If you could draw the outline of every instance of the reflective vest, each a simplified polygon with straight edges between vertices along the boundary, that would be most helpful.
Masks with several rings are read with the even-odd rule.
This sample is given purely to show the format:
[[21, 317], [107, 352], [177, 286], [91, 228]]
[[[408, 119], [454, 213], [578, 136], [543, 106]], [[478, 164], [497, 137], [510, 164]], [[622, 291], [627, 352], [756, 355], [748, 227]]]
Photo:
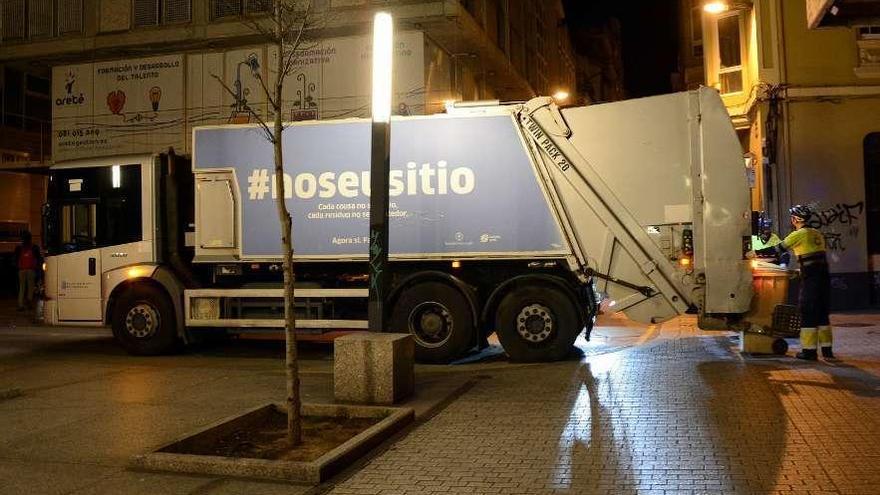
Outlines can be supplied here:
[[824, 236], [819, 230], [807, 227], [803, 227], [790, 233], [782, 242], [782, 246], [787, 249], [793, 251], [796, 256], [800, 257], [826, 251], [826, 245]]
[[772, 232], [769, 238], [766, 243], [762, 241], [760, 236], [753, 235], [751, 240], [752, 244], [752, 249], [756, 251], [773, 247], [781, 243], [782, 242], [778, 235]]

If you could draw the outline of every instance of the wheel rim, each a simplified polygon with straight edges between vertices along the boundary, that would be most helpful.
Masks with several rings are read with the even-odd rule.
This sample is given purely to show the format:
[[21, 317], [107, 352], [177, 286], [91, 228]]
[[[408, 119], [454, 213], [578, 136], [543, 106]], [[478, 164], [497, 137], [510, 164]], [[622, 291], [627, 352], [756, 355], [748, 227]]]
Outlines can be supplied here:
[[517, 331], [520, 336], [527, 341], [533, 343], [542, 343], [549, 339], [553, 333], [554, 329], [553, 315], [549, 308], [540, 304], [532, 304], [522, 308], [517, 317]]
[[139, 339], [144, 339], [152, 337], [156, 332], [161, 322], [158, 311], [151, 305], [145, 302], [141, 302], [131, 308], [126, 315], [125, 324], [126, 331], [132, 336]]
[[442, 347], [451, 338], [453, 330], [453, 320], [451, 311], [443, 304], [433, 301], [420, 303], [410, 312], [408, 323], [409, 330], [418, 344], [423, 347], [432, 348]]

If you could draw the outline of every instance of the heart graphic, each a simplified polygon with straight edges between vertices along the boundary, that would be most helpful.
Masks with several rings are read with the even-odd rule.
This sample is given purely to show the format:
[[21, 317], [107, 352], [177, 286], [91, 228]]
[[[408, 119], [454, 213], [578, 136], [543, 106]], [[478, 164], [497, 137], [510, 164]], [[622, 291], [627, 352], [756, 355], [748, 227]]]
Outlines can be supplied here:
[[113, 113], [111, 114], [120, 115], [124, 107], [126, 99], [125, 93], [121, 90], [118, 90], [108, 93], [107, 98], [107, 103], [109, 110]]

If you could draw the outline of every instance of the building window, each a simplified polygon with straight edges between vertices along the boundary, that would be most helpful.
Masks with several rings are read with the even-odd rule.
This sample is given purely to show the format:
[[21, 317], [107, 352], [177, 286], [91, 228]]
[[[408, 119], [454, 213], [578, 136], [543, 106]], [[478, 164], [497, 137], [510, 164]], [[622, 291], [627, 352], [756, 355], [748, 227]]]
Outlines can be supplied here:
[[3, 40], [17, 40], [26, 38], [26, 0], [6, 0], [2, 2], [2, 30]]
[[159, 0], [133, 0], [133, 7], [132, 20], [134, 27], [154, 26], [160, 24], [160, 4]]
[[58, 34], [61, 35], [81, 33], [83, 24], [83, 4], [82, 0], [58, 0], [57, 5], [57, 11]]
[[191, 0], [133, 0], [133, 9], [132, 22], [134, 27], [146, 27], [164, 24], [189, 22], [191, 18]]
[[860, 40], [873, 39], [880, 39], [880, 25], [874, 25], [870, 26], [862, 26], [858, 27], [858, 35]]
[[251, 14], [257, 14], [269, 12], [271, 8], [272, 0], [211, 0], [211, 19], [214, 20], [241, 16]]
[[185, 23], [191, 21], [191, 0], [164, 0], [163, 17], [165, 23]]
[[2, 18], [0, 33], [1, 41], [15, 41], [50, 38], [55, 36], [82, 32], [82, 0], [1, 0], [0, 5], [0, 14]]
[[880, 25], [857, 26], [857, 41], [859, 57], [859, 64], [855, 71], [857, 77], [872, 78], [880, 78]]
[[690, 29], [691, 38], [690, 42], [691, 48], [691, 53], [693, 57], [699, 58], [703, 58], [703, 43], [702, 22], [703, 8], [699, 6], [691, 8]]
[[717, 23], [718, 45], [718, 61], [719, 65], [718, 78], [720, 85], [720, 90], [722, 94], [740, 93], [743, 89], [743, 76], [741, 30], [740, 15], [734, 14], [718, 18]]
[[52, 36], [54, 32], [53, 25], [53, 12], [54, 0], [29, 0], [28, 5], [28, 32], [30, 38], [47, 38]]

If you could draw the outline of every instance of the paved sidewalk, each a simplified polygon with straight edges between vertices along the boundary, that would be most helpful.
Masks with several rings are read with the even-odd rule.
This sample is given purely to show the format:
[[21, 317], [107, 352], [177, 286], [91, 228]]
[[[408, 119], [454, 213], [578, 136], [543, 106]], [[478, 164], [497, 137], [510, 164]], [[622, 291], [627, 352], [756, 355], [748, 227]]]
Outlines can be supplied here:
[[587, 357], [583, 362], [558, 364], [494, 374], [416, 431], [329, 490], [332, 494], [477, 493], [677, 494], [730, 493], [781, 494], [802, 493], [880, 494], [880, 378], [874, 374], [880, 360], [880, 317], [859, 315], [834, 318], [837, 323], [867, 322], [873, 326], [838, 328], [838, 351], [845, 360], [836, 364], [807, 364], [788, 358], [741, 358], [734, 337], [698, 331], [688, 319], [664, 325], [658, 340], [612, 354]]
[[[319, 487], [223, 478], [128, 471], [127, 460], [194, 429], [283, 395], [282, 347], [272, 343], [235, 343], [196, 349], [186, 355], [139, 359], [122, 354], [105, 329], [96, 330], [0, 325], [0, 389], [20, 388], [23, 396], [0, 401], [0, 494], [229, 494], [568, 493], [572, 494], [699, 493], [787, 494], [792, 493], [880, 494], [880, 315], [835, 315], [837, 349], [843, 360], [836, 364], [798, 362], [790, 358], [743, 358], [737, 351], [734, 335], [700, 331], [686, 318], [646, 328], [607, 318], [590, 343], [580, 342], [584, 356], [564, 363], [520, 365], [489, 351], [481, 361], [454, 366], [421, 366], [418, 371], [422, 399], [444, 397], [466, 382], [476, 383], [434, 416], [329, 483]], [[329, 400], [331, 359], [327, 347], [304, 348], [303, 391], [308, 400]]]

